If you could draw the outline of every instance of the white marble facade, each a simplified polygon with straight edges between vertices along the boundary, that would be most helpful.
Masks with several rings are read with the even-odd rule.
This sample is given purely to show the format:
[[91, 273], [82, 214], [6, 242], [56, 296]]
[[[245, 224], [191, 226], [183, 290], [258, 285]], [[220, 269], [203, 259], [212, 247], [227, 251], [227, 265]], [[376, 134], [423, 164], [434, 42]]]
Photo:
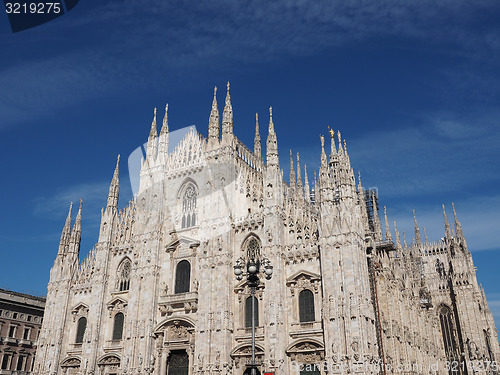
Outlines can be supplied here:
[[[57, 256], [50, 274], [45, 315], [34, 370], [38, 374], [138, 374], [243, 375], [250, 358], [250, 331], [245, 310], [250, 288], [233, 276], [233, 265], [238, 258], [247, 256], [248, 243], [258, 241], [260, 255], [269, 258], [275, 268], [272, 280], [263, 280], [257, 291], [258, 315], [256, 350], [260, 371], [279, 375], [298, 374], [369, 373], [447, 374], [446, 361], [456, 361], [459, 373], [492, 373], [479, 365], [500, 359], [497, 331], [483, 291], [477, 282], [473, 262], [457, 217], [451, 226], [445, 216], [445, 239], [433, 244], [422, 238], [415, 218], [415, 240], [409, 245], [400, 239], [399, 233], [381, 229], [377, 197], [357, 183], [342, 136], [330, 131], [330, 156], [326, 155], [322, 136], [319, 173], [310, 183], [305, 166], [301, 166], [298, 154], [291, 162], [290, 183], [285, 181], [280, 167], [275, 129], [270, 111], [265, 157], [261, 157], [261, 143], [257, 121], [253, 152], [233, 134], [233, 117], [228, 85], [221, 126], [215, 91], [206, 139], [191, 128], [177, 145], [170, 145], [167, 111], [158, 135], [155, 115], [148, 139], [146, 157], [141, 165], [139, 192], [125, 208], [118, 211], [118, 161], [111, 184], [107, 204], [103, 209], [98, 243], [80, 264], [81, 204], [72, 231], [70, 213], [64, 227]], [[309, 371], [316, 363], [318, 372]], [[390, 227], [385, 214], [385, 228]]]

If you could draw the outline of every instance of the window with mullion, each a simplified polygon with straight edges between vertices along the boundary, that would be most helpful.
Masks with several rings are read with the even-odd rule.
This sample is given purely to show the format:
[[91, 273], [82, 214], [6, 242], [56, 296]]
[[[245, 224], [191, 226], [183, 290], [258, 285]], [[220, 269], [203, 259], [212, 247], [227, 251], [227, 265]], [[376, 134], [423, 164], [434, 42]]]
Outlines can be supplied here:
[[189, 292], [190, 288], [190, 264], [187, 260], [183, 260], [177, 264], [176, 272], [175, 289], [175, 294], [184, 293]]
[[121, 340], [123, 336], [124, 318], [124, 314], [122, 313], [117, 313], [114, 318], [113, 333], [112, 340]]
[[314, 297], [313, 293], [310, 290], [306, 289], [300, 292], [299, 297], [299, 317], [301, 323], [306, 322], [315, 322]]
[[81, 317], [78, 321], [76, 338], [75, 343], [80, 344], [78, 343], [83, 343], [84, 336], [87, 324], [87, 320], [85, 317]]

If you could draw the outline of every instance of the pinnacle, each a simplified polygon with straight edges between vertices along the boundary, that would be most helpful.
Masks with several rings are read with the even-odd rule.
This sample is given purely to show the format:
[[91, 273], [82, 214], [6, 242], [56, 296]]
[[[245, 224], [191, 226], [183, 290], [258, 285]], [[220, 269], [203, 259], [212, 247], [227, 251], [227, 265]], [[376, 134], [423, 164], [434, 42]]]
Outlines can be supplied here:
[[269, 107], [270, 120], [269, 121], [269, 133], [274, 133], [274, 127], [272, 111], [272, 107]]
[[152, 123], [150, 132], [149, 137], [157, 137], [157, 123], [156, 121], [157, 109], [155, 106], [154, 111], [154, 115]]
[[169, 129], [168, 128], [168, 102], [165, 107], [165, 115], [164, 115], [162, 128], [160, 133], [168, 133]]
[[388, 219], [386, 206], [384, 206], [385, 227], [386, 231], [385, 232], [385, 240], [388, 241], [392, 241], [392, 236], [390, 230]]

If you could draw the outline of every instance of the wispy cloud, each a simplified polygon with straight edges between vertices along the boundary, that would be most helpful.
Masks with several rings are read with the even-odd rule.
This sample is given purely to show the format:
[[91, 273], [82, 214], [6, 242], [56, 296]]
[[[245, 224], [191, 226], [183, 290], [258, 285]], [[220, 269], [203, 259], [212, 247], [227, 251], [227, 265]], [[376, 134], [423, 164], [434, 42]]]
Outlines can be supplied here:
[[79, 200], [82, 199], [84, 207], [84, 217], [87, 222], [92, 223], [96, 223], [100, 218], [100, 208], [106, 204], [106, 200], [109, 187], [109, 182], [99, 182], [95, 183], [86, 183], [67, 187], [57, 192], [50, 196], [35, 198], [34, 214], [37, 216], [60, 218], [66, 215], [70, 202], [74, 203], [73, 214], [75, 216], [75, 207], [78, 207]]
[[[486, 197], [458, 198], [455, 202], [458, 218], [461, 223], [468, 245], [469, 251], [488, 250], [500, 250], [497, 240], [492, 234], [497, 232], [500, 225], [500, 218], [498, 215], [498, 207], [500, 207], [500, 195]], [[415, 209], [416, 215], [422, 238], [424, 240], [424, 228], [425, 226], [429, 241], [436, 241], [444, 237], [444, 220], [441, 206], [434, 204], [427, 204], [419, 202], [413, 205], [405, 204], [395, 204], [388, 207], [389, 222], [392, 234], [394, 235], [393, 219], [396, 219], [399, 232], [406, 232], [407, 240], [409, 243], [414, 237], [414, 226], [412, 210]], [[451, 202], [445, 202], [448, 220], [453, 229], [453, 215]]]
[[369, 133], [353, 140], [348, 144], [352, 162], [364, 172], [371, 184], [376, 184], [386, 198], [408, 196], [421, 196], [434, 193], [458, 192], [462, 189], [476, 187], [493, 182], [498, 182], [498, 176], [493, 173], [483, 173], [488, 170], [496, 170], [498, 162], [497, 154], [500, 131], [496, 124], [500, 121], [500, 114], [491, 112], [487, 117], [479, 115], [475, 119], [459, 118], [455, 115], [443, 114], [430, 115], [417, 120], [414, 126], [406, 125], [398, 129]]
[[[138, 1], [104, 2], [81, 13], [73, 12], [37, 32], [21, 35], [16, 41], [19, 46], [15, 47], [11, 41], [6, 41], [4, 47], [11, 49], [21, 48], [23, 37], [27, 45], [35, 47], [35, 43], [52, 43], [54, 51], [46, 57], [33, 58], [31, 62], [11, 61], [0, 73], [0, 110], [3, 115], [3, 126], [32, 118], [34, 113], [41, 115], [52, 112], [64, 106], [100, 96], [110, 95], [126, 88], [144, 88], [157, 83], [158, 75], [175, 85], [195, 84], [193, 80], [182, 79], [186, 75], [198, 75], [207, 69], [229, 69], [233, 67], [282, 59], [292, 56], [306, 56], [322, 50], [355, 42], [390, 36], [414, 38], [429, 43], [437, 43], [454, 52], [494, 61], [500, 50], [500, 43], [494, 30], [477, 31], [473, 26], [475, 16], [489, 14], [488, 9], [496, 9], [499, 5], [493, 0], [471, 2], [463, 0], [409, 1], [382, 0], [376, 2], [361, 0], [348, 2], [336, 1], [317, 1], [313, 3], [302, 0], [279, 2], [262, 1], [243, 3], [224, 0], [205, 2], [179, 1], [173, 2], [155, 1]], [[75, 48], [71, 39], [83, 33], [95, 42]]]

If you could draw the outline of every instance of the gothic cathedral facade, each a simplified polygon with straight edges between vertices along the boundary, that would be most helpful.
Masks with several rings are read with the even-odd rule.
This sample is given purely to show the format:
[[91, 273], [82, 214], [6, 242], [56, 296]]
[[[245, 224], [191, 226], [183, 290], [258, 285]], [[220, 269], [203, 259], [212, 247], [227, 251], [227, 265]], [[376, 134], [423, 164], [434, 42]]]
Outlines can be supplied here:
[[[379, 219], [378, 196], [355, 179], [346, 146], [339, 133], [330, 132], [330, 156], [326, 154], [324, 140], [321, 136], [320, 169], [310, 188], [306, 165], [303, 173], [299, 158], [291, 159], [289, 183], [284, 180], [279, 160], [277, 138], [270, 109], [265, 157], [261, 156], [261, 142], [257, 117], [253, 152], [233, 134], [233, 114], [228, 85], [221, 125], [215, 92], [206, 139], [191, 127], [174, 148], [171, 143], [166, 109], [161, 131], [157, 133], [156, 110], [140, 170], [140, 182], [137, 193], [124, 209], [118, 210], [119, 180], [119, 157], [102, 214], [98, 242], [83, 261], [79, 262], [82, 204], [71, 230], [71, 209], [63, 229], [57, 256], [50, 273], [45, 314], [33, 373], [47, 375], [68, 374], [247, 375], [251, 356], [251, 323], [255, 319], [255, 353], [260, 375], [268, 371], [277, 375], [374, 374], [495, 374], [500, 354], [497, 332], [483, 289], [478, 284], [472, 258], [454, 207], [451, 225], [444, 211], [444, 238], [434, 243], [422, 238], [415, 218], [415, 239], [409, 244], [401, 240], [395, 224], [391, 233], [385, 208]], [[255, 310], [252, 316], [250, 290], [246, 282], [235, 279], [234, 266], [238, 258], [247, 259], [251, 254], [268, 258], [274, 269], [272, 280], [262, 280], [255, 293]]]

